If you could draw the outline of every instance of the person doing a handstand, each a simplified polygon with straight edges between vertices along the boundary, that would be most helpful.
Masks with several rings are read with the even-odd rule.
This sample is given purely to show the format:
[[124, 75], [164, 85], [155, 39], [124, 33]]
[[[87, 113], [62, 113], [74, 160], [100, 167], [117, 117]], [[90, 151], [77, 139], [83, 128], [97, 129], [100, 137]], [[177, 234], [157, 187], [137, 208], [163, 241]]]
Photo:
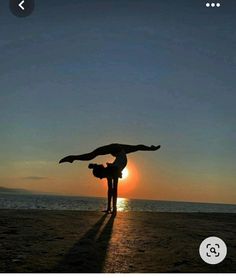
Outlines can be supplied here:
[[117, 194], [118, 182], [119, 178], [122, 178], [122, 170], [126, 167], [127, 163], [127, 154], [139, 151], [155, 151], [159, 149], [160, 145], [156, 146], [152, 146], [138, 145], [131, 145], [114, 143], [112, 144], [100, 147], [89, 153], [84, 154], [80, 155], [70, 155], [63, 158], [58, 163], [70, 162], [71, 163], [76, 160], [85, 161], [91, 160], [98, 156], [102, 155], [106, 155], [110, 154], [115, 157], [114, 163], [107, 163], [106, 167], [101, 164], [89, 164], [88, 168], [93, 169], [93, 175], [96, 177], [102, 179], [106, 177], [108, 186], [108, 195], [107, 193], [108, 199], [107, 208], [104, 212], [111, 213], [111, 201], [112, 199], [113, 208], [112, 213], [116, 215], [117, 207]]

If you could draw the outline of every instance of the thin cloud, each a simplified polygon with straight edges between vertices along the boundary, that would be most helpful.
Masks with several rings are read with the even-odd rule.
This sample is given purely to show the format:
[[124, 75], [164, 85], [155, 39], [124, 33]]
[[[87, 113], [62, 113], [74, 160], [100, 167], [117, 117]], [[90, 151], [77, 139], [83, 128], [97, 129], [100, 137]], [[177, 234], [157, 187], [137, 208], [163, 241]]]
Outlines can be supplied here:
[[49, 179], [47, 177], [37, 176], [26, 176], [28, 177], [24, 177], [21, 179], [32, 180], [40, 180]]

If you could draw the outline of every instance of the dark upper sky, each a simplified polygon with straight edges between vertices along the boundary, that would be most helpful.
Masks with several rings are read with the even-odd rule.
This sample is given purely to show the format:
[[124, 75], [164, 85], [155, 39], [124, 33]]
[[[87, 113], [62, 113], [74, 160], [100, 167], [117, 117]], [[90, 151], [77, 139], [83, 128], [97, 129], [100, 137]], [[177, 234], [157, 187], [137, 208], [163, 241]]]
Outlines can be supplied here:
[[[236, 80], [235, 76], [236, 64], [236, 1], [221, 1], [221, 8], [206, 8], [201, 0], [112, 1], [44, 0], [36, 0], [35, 11], [31, 16], [23, 19], [14, 17], [8, 10], [7, 2], [1, 3], [0, 26], [0, 110], [1, 156], [4, 161], [0, 169], [4, 182], [10, 185], [11, 172], [17, 168], [16, 163], [27, 161], [56, 161], [65, 154], [85, 152], [97, 146], [113, 142], [156, 144], [163, 144], [163, 149], [157, 155], [137, 158], [151, 163], [154, 168], [161, 164], [187, 179], [191, 189], [191, 184], [203, 183], [208, 191], [207, 184], [221, 192], [225, 192], [225, 201], [228, 195], [231, 202], [236, 201], [236, 191], [232, 184], [235, 180], [236, 144]], [[38, 174], [32, 170], [29, 175], [34, 176]], [[153, 180], [159, 178], [154, 175]]]

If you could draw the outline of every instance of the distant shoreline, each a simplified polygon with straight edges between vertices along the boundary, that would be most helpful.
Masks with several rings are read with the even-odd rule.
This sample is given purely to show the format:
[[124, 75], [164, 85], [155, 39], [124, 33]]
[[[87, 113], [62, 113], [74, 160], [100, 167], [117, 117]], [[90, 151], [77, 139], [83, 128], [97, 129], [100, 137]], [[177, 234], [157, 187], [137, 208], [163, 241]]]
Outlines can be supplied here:
[[[21, 192], [20, 193], [12, 192], [8, 192], [0, 193], [0, 209], [34, 209], [57, 210], [64, 211], [62, 210], [75, 211], [102, 211], [106, 206], [106, 197], [93, 197], [71, 196], [48, 194], [33, 194]], [[139, 211], [146, 212], [144, 211], [155, 212], [179, 212], [192, 213], [196, 212], [205, 213], [236, 213], [236, 205], [224, 204], [204, 203], [190, 202], [170, 201], [150, 200], [138, 199], [118, 198], [118, 211]]]
[[[20, 188], [14, 188], [0, 187], [0, 194], [23, 194], [49, 196], [75, 198], [94, 198], [103, 199], [107, 197], [103, 196], [95, 196], [79, 195], [63, 194], [51, 192], [41, 192], [31, 191], [26, 189]], [[226, 203], [206, 202], [195, 201], [175, 200], [170, 200], [150, 199], [133, 198], [123, 197], [119, 197], [122, 199], [126, 199], [136, 201], [143, 201], [162, 202], [167, 202], [184, 203], [208, 205], [223, 205], [236, 206], [236, 203]]]

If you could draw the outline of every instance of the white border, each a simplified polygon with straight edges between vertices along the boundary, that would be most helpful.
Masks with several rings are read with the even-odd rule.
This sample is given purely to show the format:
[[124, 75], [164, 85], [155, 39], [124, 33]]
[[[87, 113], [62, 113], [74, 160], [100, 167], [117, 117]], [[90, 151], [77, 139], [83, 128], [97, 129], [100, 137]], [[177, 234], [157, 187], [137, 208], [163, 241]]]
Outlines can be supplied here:
[[75, 277], [79, 277], [98, 278], [125, 278], [123, 277], [130, 278], [151, 278], [157, 277], [155, 278], [163, 277], [167, 278], [185, 275], [185, 276], [194, 278], [198, 277], [203, 278], [212, 277], [212, 278], [217, 276], [217, 278], [225, 277], [225, 275], [229, 276], [236, 275], [233, 273], [167, 273], [145, 274], [133, 274], [123, 273], [125, 274], [119, 273], [113, 273], [115, 274], [107, 273], [88, 274], [84, 273], [56, 273], [58, 274], [52, 273], [53, 274], [45, 273], [24, 273], [14, 274], [1, 273], [1, 278], [17, 277], [18, 278], [25, 278], [26, 276], [34, 278], [68, 278], [68, 276]]

